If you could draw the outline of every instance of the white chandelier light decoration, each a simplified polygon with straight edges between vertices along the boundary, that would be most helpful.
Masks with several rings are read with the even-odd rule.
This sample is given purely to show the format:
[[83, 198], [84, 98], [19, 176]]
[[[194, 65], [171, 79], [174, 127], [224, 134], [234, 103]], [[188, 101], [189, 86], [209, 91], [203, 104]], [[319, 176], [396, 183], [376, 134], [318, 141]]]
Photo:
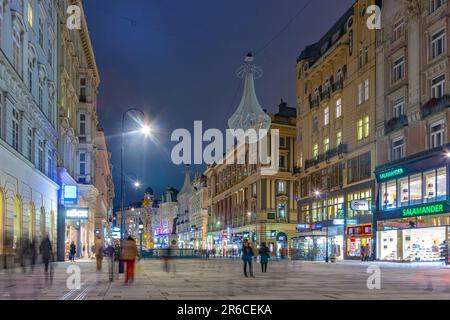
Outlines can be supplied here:
[[259, 103], [255, 92], [254, 79], [257, 79], [261, 77], [263, 73], [262, 68], [251, 64], [254, 59], [253, 55], [250, 52], [245, 58], [245, 65], [241, 66], [236, 72], [237, 77], [244, 79], [244, 86], [243, 95], [236, 111], [228, 121], [229, 128], [233, 130], [243, 130], [246, 132], [251, 129], [255, 130], [258, 135], [258, 140], [264, 137], [266, 134], [259, 134], [263, 132], [267, 133], [271, 124], [271, 117], [265, 113]]

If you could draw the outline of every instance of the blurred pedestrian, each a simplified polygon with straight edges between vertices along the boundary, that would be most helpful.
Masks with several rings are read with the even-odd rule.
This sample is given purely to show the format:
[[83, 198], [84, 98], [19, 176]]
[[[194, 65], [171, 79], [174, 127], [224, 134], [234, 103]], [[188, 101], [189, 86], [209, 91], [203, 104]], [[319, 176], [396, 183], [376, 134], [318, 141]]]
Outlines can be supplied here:
[[29, 248], [29, 241], [30, 240], [26, 239], [20, 242], [20, 262], [22, 269], [22, 270], [25, 274], [26, 270], [26, 267], [29, 263], [30, 261]]
[[71, 262], [75, 262], [76, 248], [76, 246], [73, 240], [70, 245], [69, 255], [69, 259]]
[[109, 280], [112, 281], [114, 280], [114, 273], [115, 267], [114, 269], [115, 259], [115, 249], [112, 245], [111, 243], [108, 243], [106, 248], [105, 250], [105, 254], [108, 259], [109, 273]]
[[123, 241], [121, 258], [125, 263], [126, 268], [125, 281], [125, 285], [129, 282], [133, 282], [134, 280], [134, 272], [136, 257], [138, 257], [139, 253], [137, 249], [136, 241], [130, 236], [128, 236], [127, 240]]
[[32, 273], [36, 264], [37, 255], [37, 251], [36, 238], [33, 238], [31, 242], [30, 243], [30, 247], [29, 251], [30, 257], [30, 264], [31, 269]]
[[101, 237], [102, 236], [97, 236], [97, 240], [95, 242], [95, 255], [96, 261], [97, 271], [101, 271], [102, 267], [102, 263], [104, 251], [104, 243]]
[[361, 245], [360, 249], [361, 261], [364, 262], [365, 260], [365, 245]]
[[253, 249], [250, 244], [250, 242], [246, 239], [243, 244], [242, 251], [242, 258], [244, 265], [244, 273], [245, 277], [248, 277], [247, 272], [247, 265], [249, 266], [250, 276], [254, 278], [253, 273], [252, 262], [254, 254]]
[[266, 243], [262, 243], [261, 247], [259, 250], [260, 259], [261, 267], [262, 272], [267, 272], [267, 269], [268, 261], [270, 257], [270, 251], [268, 247], [267, 248]]
[[44, 270], [45, 274], [46, 282], [48, 281], [48, 274], [50, 261], [52, 257], [52, 247], [50, 239], [48, 234], [46, 234], [40, 245], [40, 252], [42, 256], [42, 260], [44, 264]]

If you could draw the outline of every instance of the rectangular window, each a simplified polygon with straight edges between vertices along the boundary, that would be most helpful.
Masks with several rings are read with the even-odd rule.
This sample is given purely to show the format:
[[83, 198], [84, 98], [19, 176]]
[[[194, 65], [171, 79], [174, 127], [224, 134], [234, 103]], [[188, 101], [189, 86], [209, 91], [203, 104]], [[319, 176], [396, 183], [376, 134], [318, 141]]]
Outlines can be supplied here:
[[396, 208], [397, 206], [397, 194], [396, 181], [391, 181], [384, 184], [383, 183], [384, 191], [384, 198], [383, 196], [384, 201], [383, 208], [385, 209], [389, 209]]
[[44, 35], [43, 31], [44, 25], [42, 17], [39, 17], [39, 28], [38, 35], [39, 39], [38, 41], [41, 48], [44, 49]]
[[393, 39], [394, 41], [398, 39], [403, 35], [404, 25], [404, 19], [402, 18], [395, 23], [394, 22], [393, 31]]
[[330, 142], [328, 137], [324, 139], [323, 144], [324, 152], [325, 152], [329, 151], [330, 147]]
[[43, 106], [43, 89], [41, 81], [39, 84], [38, 97], [38, 104], [40, 109], [42, 110]]
[[443, 145], [444, 141], [444, 126], [442, 121], [439, 122], [431, 125], [430, 128], [430, 146], [431, 148], [435, 148]]
[[444, 4], [445, 0], [429, 0], [431, 1], [430, 6], [430, 11], [431, 13], [437, 10], [438, 9]]
[[405, 102], [404, 97], [402, 97], [394, 101], [393, 106], [393, 115], [392, 113], [393, 118], [398, 118], [405, 114]]
[[79, 174], [82, 175], [86, 175], [86, 154], [84, 153], [80, 153], [79, 156]]
[[358, 68], [362, 68], [363, 64], [363, 52], [362, 48], [359, 49], [358, 62]]
[[285, 193], [285, 182], [283, 181], [278, 181], [278, 193]]
[[422, 202], [422, 177], [421, 173], [416, 175], [410, 176], [410, 205], [421, 204]]
[[409, 186], [408, 177], [404, 177], [406, 178], [399, 179], [398, 184], [400, 200], [400, 202], [399, 206], [403, 207], [404, 206], [408, 206], [409, 204]]
[[38, 143], [38, 168], [42, 173], [44, 170], [44, 142], [41, 140], [39, 140]]
[[285, 206], [287, 206], [283, 203], [279, 204], [278, 205], [278, 215], [280, 219], [286, 219], [286, 211]]
[[31, 59], [30, 59], [28, 67], [28, 80], [29, 92], [32, 93], [33, 89], [33, 67]]
[[51, 179], [53, 179], [53, 164], [51, 152], [49, 149], [47, 156], [47, 176]]
[[437, 169], [436, 182], [437, 186], [436, 191], [436, 199], [437, 201], [441, 201], [446, 200], [447, 196], [447, 179], [446, 168], [445, 167]]
[[361, 83], [359, 84], [358, 85], [358, 104], [362, 104], [363, 102], [364, 95], [363, 88], [363, 84]]
[[365, 138], [369, 137], [369, 116], [365, 116], [363, 119], [363, 138]]
[[444, 53], [445, 47], [445, 30], [442, 30], [432, 35], [431, 42], [431, 58], [435, 58]]
[[404, 57], [402, 57], [394, 61], [393, 66], [393, 82], [396, 82], [404, 78], [405, 72], [405, 64]]
[[279, 159], [279, 167], [282, 168], [286, 168], [286, 160], [285, 156], [280, 156]]
[[312, 125], [313, 131], [317, 131], [318, 129], [318, 118], [316, 114], [315, 116], [314, 114], [313, 119]]
[[404, 154], [404, 139], [402, 138], [398, 138], [392, 142], [392, 160], [394, 161], [403, 158]]
[[435, 201], [436, 197], [436, 172], [437, 171], [434, 170], [427, 172], [424, 173], [425, 190], [424, 199], [423, 198], [424, 203], [432, 202]]
[[252, 196], [255, 197], [257, 196], [257, 185], [258, 184], [254, 183], [252, 185]]
[[29, 0], [28, 3], [28, 22], [30, 27], [32, 28], [33, 26], [33, 13], [32, 0]]
[[79, 134], [83, 136], [86, 135], [86, 118], [85, 114], [80, 114], [79, 117]]
[[342, 144], [342, 131], [338, 131], [336, 135], [336, 147], [337, 147]]
[[313, 157], [316, 161], [317, 159], [319, 154], [318, 145], [319, 144], [314, 144], [313, 149]]
[[364, 101], [370, 100], [369, 99], [369, 81], [367, 78], [364, 82]]
[[81, 77], [80, 80], [80, 99], [81, 101], [85, 101], [86, 99], [86, 89], [87, 91], [86, 79], [85, 77]]
[[17, 150], [19, 149], [19, 122], [20, 117], [19, 112], [14, 109], [12, 109], [12, 147]]
[[324, 110], [324, 124], [325, 126], [329, 124], [329, 109], [327, 106]]
[[336, 118], [340, 118], [342, 115], [342, 99], [340, 98], [336, 100]]
[[357, 140], [359, 141], [363, 139], [363, 120], [362, 118], [357, 120]]
[[445, 75], [442, 75], [432, 79], [431, 84], [431, 94], [432, 98], [438, 98], [442, 97], [445, 93]]
[[368, 152], [347, 161], [347, 179], [348, 183], [352, 183], [367, 179], [371, 177], [371, 154], [372, 153]]
[[286, 139], [285, 137], [281, 137], [279, 138], [280, 144], [279, 146], [282, 147], [286, 147]]
[[366, 215], [372, 213], [371, 211], [367, 211], [353, 210], [351, 208], [351, 201], [356, 200], [367, 200], [368, 202], [369, 208], [371, 208], [372, 204], [371, 190], [367, 188], [367, 190], [358, 191], [358, 192], [349, 193], [347, 196], [347, 208], [348, 216], [351, 217], [356, 217]]
[[33, 149], [33, 133], [31, 128], [30, 127], [27, 131], [27, 156], [28, 160], [32, 161]]

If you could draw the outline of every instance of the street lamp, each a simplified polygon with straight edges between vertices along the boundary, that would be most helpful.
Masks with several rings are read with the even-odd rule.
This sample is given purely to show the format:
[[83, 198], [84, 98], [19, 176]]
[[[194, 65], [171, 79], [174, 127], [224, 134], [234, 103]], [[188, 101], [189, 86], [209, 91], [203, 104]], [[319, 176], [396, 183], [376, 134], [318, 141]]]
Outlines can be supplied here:
[[[325, 262], [328, 263], [329, 261], [329, 252], [328, 245], [329, 227], [327, 224], [326, 229], [326, 253]], [[324, 192], [326, 193], [324, 193], [326, 198], [325, 197], [326, 209], [324, 210], [328, 210], [328, 193]], [[321, 192], [318, 190], [317, 189], [314, 193], [314, 194], [318, 199], [321, 195]], [[328, 221], [328, 216], [327, 219]]]
[[139, 181], [135, 181], [133, 184], [135, 188], [139, 188], [141, 184], [140, 183]]
[[[137, 108], [129, 108], [122, 114], [121, 148], [121, 170], [120, 168], [121, 174], [121, 240], [123, 241], [125, 238], [125, 226], [126, 216], [124, 208], [125, 208], [125, 187], [123, 166], [124, 160], [124, 147], [125, 125], [125, 119], [127, 114], [131, 112], [136, 112], [140, 114], [143, 119], [145, 118], [144, 112]], [[140, 128], [140, 132], [146, 136], [150, 135], [151, 129], [147, 124], [142, 124]], [[123, 274], [123, 264], [122, 261], [119, 265], [119, 272]]]
[[140, 217], [139, 222], [139, 227], [140, 243], [140, 255], [142, 258], [143, 248], [143, 233], [144, 225]]

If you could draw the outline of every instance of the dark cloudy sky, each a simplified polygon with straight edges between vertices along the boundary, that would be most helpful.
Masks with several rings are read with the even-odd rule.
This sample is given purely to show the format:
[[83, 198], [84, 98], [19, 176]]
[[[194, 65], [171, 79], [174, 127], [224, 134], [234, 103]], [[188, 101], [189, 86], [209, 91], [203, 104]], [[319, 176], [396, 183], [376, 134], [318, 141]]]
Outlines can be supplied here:
[[[120, 137], [122, 113], [129, 107], [138, 107], [145, 111], [158, 129], [153, 140], [145, 140], [137, 135], [127, 137], [124, 167], [127, 174], [126, 202], [139, 199], [144, 190], [134, 191], [130, 182], [137, 176], [144, 186], [151, 186], [159, 196], [167, 186], [181, 188], [185, 167], [173, 165], [170, 159], [171, 149], [175, 144], [170, 141], [170, 133], [177, 128], [192, 130], [194, 120], [202, 120], [204, 129], [213, 128], [226, 129], [227, 121], [239, 103], [241, 92], [234, 98], [239, 81], [234, 72], [243, 62], [243, 58], [248, 51], [255, 51], [263, 46], [306, 4], [306, 0], [84, 0], [84, 5], [101, 79], [98, 101], [98, 112], [100, 121], [105, 130], [108, 147], [112, 154], [113, 172], [116, 189], [116, 204], [120, 203]], [[298, 56], [303, 47], [319, 39], [351, 5], [354, 0], [314, 0], [303, 13], [268, 47], [255, 57], [255, 63], [264, 69], [264, 76], [256, 82], [257, 95], [263, 108], [273, 112], [282, 98], [295, 107], [295, 64]], [[129, 118], [127, 122], [130, 126], [134, 122]], [[190, 170], [203, 170], [202, 166]]]

